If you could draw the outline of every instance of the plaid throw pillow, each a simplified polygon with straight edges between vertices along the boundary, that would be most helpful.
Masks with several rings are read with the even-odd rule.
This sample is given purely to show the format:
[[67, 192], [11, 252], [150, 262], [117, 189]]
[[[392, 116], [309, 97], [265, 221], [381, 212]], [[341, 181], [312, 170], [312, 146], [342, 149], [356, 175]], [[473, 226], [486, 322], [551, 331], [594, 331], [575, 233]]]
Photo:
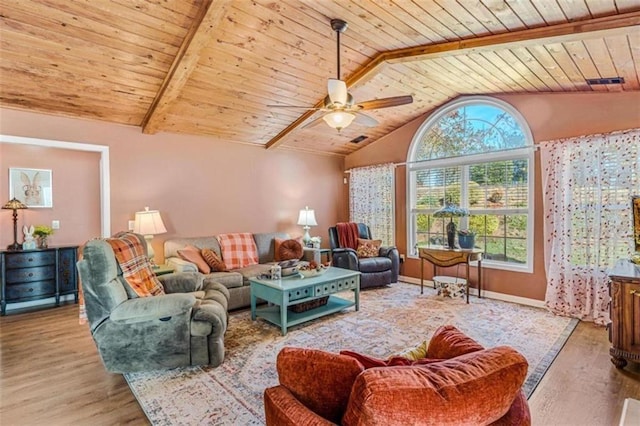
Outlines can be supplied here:
[[109, 238], [105, 241], [112, 247], [113, 251], [123, 273], [123, 277], [132, 290], [140, 297], [144, 297], [165, 294], [162, 284], [158, 280], [152, 270], [151, 265], [141, 242], [134, 234], [126, 233], [116, 235], [115, 238]]
[[251, 233], [233, 233], [229, 234], [221, 234], [217, 236], [218, 241], [220, 245], [222, 257], [227, 269], [231, 270], [257, 264], [259, 261], [256, 244]]

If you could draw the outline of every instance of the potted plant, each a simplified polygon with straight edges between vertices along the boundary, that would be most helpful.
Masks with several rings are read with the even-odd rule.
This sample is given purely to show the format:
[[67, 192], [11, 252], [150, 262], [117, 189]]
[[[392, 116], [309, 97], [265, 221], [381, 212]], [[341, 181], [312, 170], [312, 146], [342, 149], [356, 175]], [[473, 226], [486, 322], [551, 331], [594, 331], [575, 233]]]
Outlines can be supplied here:
[[37, 225], [33, 231], [33, 235], [37, 236], [39, 241], [38, 248], [47, 248], [48, 246], [47, 238], [54, 233], [53, 229], [51, 227], [44, 225]]
[[460, 248], [465, 249], [473, 249], [475, 245], [475, 233], [470, 230], [467, 229], [463, 230], [458, 230], [458, 240]]
[[432, 214], [437, 218], [450, 218], [450, 222], [446, 225], [448, 248], [451, 249], [455, 249], [455, 243], [456, 225], [453, 221], [453, 217], [461, 217], [468, 216], [468, 210], [460, 207], [455, 204], [451, 203], [446, 203], [446, 205]]

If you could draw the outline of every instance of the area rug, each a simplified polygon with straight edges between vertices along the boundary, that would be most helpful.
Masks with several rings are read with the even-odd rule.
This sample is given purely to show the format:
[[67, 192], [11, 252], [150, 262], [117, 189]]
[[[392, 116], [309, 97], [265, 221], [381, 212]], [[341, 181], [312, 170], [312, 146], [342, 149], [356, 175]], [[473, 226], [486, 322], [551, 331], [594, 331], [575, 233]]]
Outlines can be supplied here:
[[290, 328], [287, 336], [281, 336], [279, 328], [260, 319], [252, 322], [248, 310], [231, 314], [225, 341], [227, 355], [222, 365], [216, 368], [206, 367], [193, 367], [170, 370], [126, 374], [125, 378], [151, 423], [158, 425], [264, 425], [263, 390], [278, 383], [275, 362], [279, 350], [285, 346], [316, 348], [334, 352], [347, 349], [382, 358], [418, 344], [429, 337], [441, 325], [452, 324], [486, 347], [509, 345], [521, 352], [529, 361], [529, 371], [524, 388], [525, 394], [529, 396], [579, 321], [553, 315], [545, 310], [495, 300], [472, 298], [468, 305], [461, 299], [441, 298], [429, 287], [422, 296], [418, 286], [400, 283], [390, 287], [361, 292], [359, 311], [349, 310]]

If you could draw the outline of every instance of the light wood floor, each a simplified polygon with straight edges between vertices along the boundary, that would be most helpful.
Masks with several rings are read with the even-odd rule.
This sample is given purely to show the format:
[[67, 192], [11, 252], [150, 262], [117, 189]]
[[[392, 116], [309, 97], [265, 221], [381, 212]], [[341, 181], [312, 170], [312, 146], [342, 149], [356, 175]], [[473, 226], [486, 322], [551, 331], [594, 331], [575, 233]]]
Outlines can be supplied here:
[[[3, 426], [16, 425], [90, 425], [149, 424], [122, 376], [105, 372], [86, 325], [78, 325], [78, 305], [67, 306], [28, 313], [13, 314], [0, 318], [0, 422]], [[534, 425], [561, 425], [600, 426], [617, 425], [625, 397], [640, 399], [640, 366], [636, 364], [619, 371], [609, 362], [607, 332], [589, 323], [580, 323], [532, 396], [529, 402]]]

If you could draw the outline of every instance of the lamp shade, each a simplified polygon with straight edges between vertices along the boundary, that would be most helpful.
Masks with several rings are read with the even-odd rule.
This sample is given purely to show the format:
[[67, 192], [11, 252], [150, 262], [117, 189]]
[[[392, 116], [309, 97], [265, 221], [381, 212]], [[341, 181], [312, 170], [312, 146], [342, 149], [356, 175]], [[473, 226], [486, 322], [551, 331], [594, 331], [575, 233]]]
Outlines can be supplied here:
[[158, 210], [150, 210], [146, 206], [144, 211], [135, 212], [134, 232], [143, 235], [155, 235], [168, 232], [167, 231]]
[[9, 209], [13, 210], [22, 209], [27, 209], [28, 207], [17, 199], [13, 198], [13, 199], [9, 200], [6, 204], [2, 206], [2, 209]]
[[355, 115], [352, 113], [341, 111], [336, 111], [327, 114], [323, 116], [323, 120], [331, 127], [336, 129], [339, 131], [344, 128], [348, 127], [353, 121], [355, 119]]
[[317, 222], [315, 216], [314, 210], [311, 210], [307, 207], [306, 206], [304, 210], [300, 210], [297, 224], [303, 226], [317, 226]]

